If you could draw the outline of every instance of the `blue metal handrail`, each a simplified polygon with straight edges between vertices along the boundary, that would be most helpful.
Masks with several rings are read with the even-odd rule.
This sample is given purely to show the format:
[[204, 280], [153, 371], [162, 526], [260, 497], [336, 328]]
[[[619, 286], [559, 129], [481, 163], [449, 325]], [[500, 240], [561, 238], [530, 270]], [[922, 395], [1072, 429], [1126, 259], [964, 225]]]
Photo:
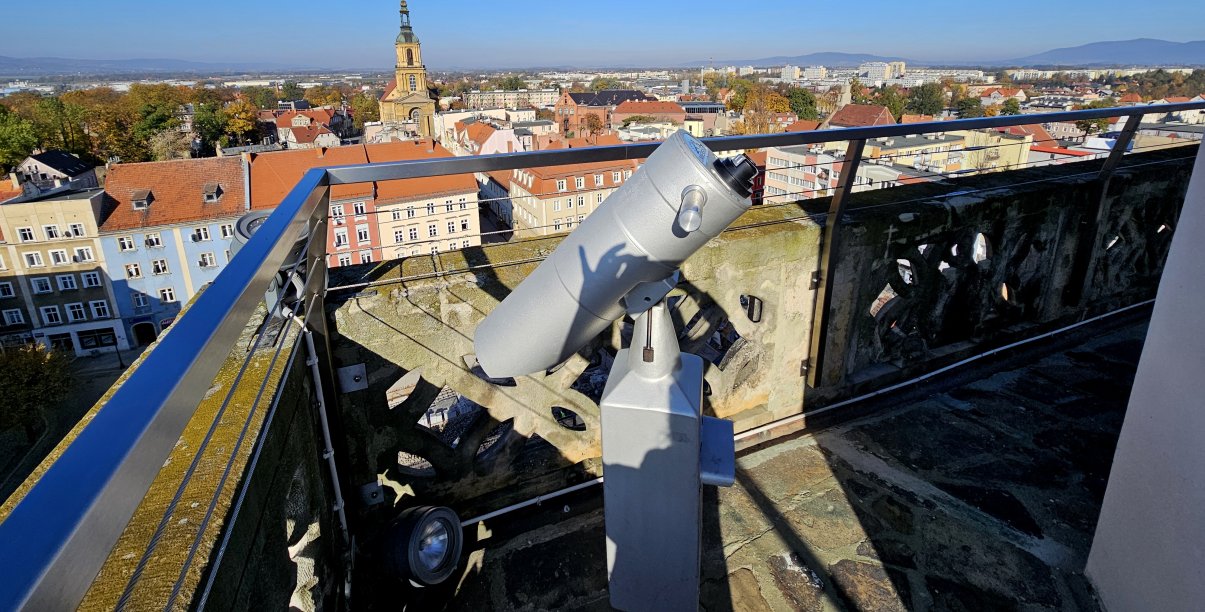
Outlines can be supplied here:
[[[77, 607], [138, 506], [263, 296], [264, 291], [309, 223], [319, 214], [332, 185], [644, 158], [656, 150], [657, 142], [627, 145], [311, 169], [217, 279], [194, 303], [17, 505], [0, 528], [0, 609], [65, 609]], [[963, 130], [1007, 127], [1059, 121], [1075, 121], [1205, 109], [1205, 102], [1181, 103], [833, 130], [704, 139], [708, 147], [720, 151], [789, 146]]]

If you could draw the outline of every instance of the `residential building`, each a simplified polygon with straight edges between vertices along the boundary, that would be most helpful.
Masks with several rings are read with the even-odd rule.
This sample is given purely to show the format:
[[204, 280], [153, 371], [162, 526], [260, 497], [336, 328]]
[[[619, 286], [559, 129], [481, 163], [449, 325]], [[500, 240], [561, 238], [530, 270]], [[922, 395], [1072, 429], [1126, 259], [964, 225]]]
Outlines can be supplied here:
[[15, 167], [13, 171], [23, 182], [35, 185], [41, 192], [69, 184], [75, 189], [90, 189], [99, 187], [95, 168], [77, 157], [62, 151], [53, 150], [31, 155]]
[[872, 139], [866, 142], [864, 157], [868, 160], [876, 160], [893, 165], [903, 166], [938, 174], [957, 171], [965, 169], [962, 151], [966, 137], [954, 134], [926, 134]]
[[[478, 207], [478, 183], [474, 175], [458, 175], [378, 182], [376, 186], [375, 220], [382, 244], [377, 260], [395, 259], [429, 253], [452, 251], [481, 245], [481, 230]], [[427, 143], [418, 146], [410, 141], [365, 146], [368, 162], [373, 163], [447, 157], [451, 154], [438, 144]]]
[[524, 142], [519, 139], [514, 129], [499, 129], [485, 122], [471, 119], [456, 123], [452, 142], [448, 143], [453, 153], [458, 156], [477, 155], [487, 155], [503, 153], [512, 153], [528, 150]]
[[467, 108], [478, 109], [503, 108], [535, 107], [542, 108], [554, 106], [560, 97], [560, 92], [556, 89], [549, 89], [533, 90], [521, 89], [519, 90], [473, 91], [464, 94], [463, 99]]
[[985, 107], [1003, 103], [1007, 99], [1015, 99], [1020, 103], [1024, 103], [1028, 100], [1028, 96], [1020, 88], [992, 87], [981, 92], [980, 97], [981, 104]]
[[798, 66], [786, 65], [781, 71], [781, 79], [783, 82], [790, 83], [800, 80], [801, 71]]
[[802, 79], [808, 81], [817, 81], [826, 79], [828, 75], [827, 69], [823, 66], [808, 66], [802, 70]]
[[507, 187], [513, 209], [512, 226], [518, 238], [549, 235], [571, 230], [601, 205], [611, 193], [629, 179], [639, 166], [636, 160], [613, 161], [515, 170], [509, 173], [494, 173], [493, 178]]
[[654, 101], [640, 91], [630, 90], [605, 90], [600, 92], [579, 93], [563, 92], [554, 109], [555, 114], [563, 132], [573, 131], [579, 133], [588, 129], [588, 117], [592, 115], [598, 117], [601, 127], [611, 125], [611, 112], [623, 103], [630, 101]]
[[869, 82], [881, 82], [893, 78], [891, 66], [885, 62], [868, 62], [860, 65], [858, 69], [860, 74]]
[[963, 168], [983, 172], [992, 172], [1021, 167], [1028, 161], [1031, 148], [1036, 136], [1040, 136], [1042, 132], [1021, 130], [1000, 132], [995, 130], [963, 130], [949, 133], [964, 138]]
[[397, 63], [395, 69], [395, 77], [387, 86], [380, 102], [380, 118], [384, 124], [402, 126], [408, 132], [423, 138], [431, 138], [435, 133], [433, 120], [436, 110], [435, 100], [429, 91], [427, 72], [422, 61], [420, 41], [412, 29], [407, 1], [400, 0], [401, 29], [395, 44]]
[[32, 341], [79, 356], [129, 348], [128, 338], [115, 306], [115, 289], [110, 280], [98, 230], [98, 221], [106, 210], [105, 194], [101, 189], [89, 189], [21, 202], [0, 205], [0, 234], [5, 242], [0, 245], [0, 336], [8, 346]]
[[625, 101], [617, 106], [611, 114], [611, 127], [617, 127], [623, 125], [628, 118], [639, 117], [647, 117], [658, 121], [667, 122], [680, 125], [684, 122], [687, 115], [686, 110], [677, 103], [660, 101]]
[[315, 126], [290, 128], [284, 131], [284, 137], [281, 141], [288, 150], [338, 147], [342, 142], [340, 138], [327, 128], [320, 125]]
[[181, 308], [230, 263], [236, 221], [248, 211], [247, 170], [244, 158], [227, 157], [116, 165], [109, 170], [105, 192], [108, 211], [100, 227], [100, 241], [112, 282], [118, 311], [134, 345], [147, 345], [173, 323]]

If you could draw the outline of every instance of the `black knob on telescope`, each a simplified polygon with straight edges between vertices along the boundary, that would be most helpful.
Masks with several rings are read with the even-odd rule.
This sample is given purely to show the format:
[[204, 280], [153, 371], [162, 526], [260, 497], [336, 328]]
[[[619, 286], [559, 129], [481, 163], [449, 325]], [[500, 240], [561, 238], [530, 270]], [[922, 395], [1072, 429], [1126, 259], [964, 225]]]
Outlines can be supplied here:
[[752, 194], [753, 180], [758, 173], [758, 167], [746, 155], [742, 154], [734, 157], [717, 160], [714, 165], [715, 169], [719, 175], [732, 189], [743, 197], [748, 197]]

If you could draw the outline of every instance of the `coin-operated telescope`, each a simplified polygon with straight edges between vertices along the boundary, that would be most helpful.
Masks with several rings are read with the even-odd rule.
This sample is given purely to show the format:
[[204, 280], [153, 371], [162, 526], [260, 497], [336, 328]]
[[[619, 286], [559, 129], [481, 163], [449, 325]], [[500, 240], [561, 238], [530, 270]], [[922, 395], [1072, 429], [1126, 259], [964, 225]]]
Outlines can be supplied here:
[[734, 481], [734, 447], [732, 422], [702, 416], [704, 360], [681, 352], [665, 298], [679, 282], [681, 264], [750, 208], [751, 183], [759, 170], [745, 155], [721, 159], [683, 130], [662, 144], [628, 182], [618, 189], [478, 326], [474, 338], [478, 363], [489, 378], [506, 378], [547, 370], [564, 362], [626, 314], [636, 319], [631, 345], [616, 356], [601, 402], [608, 565], [612, 606], [625, 610], [698, 610], [701, 484], [728, 486]]

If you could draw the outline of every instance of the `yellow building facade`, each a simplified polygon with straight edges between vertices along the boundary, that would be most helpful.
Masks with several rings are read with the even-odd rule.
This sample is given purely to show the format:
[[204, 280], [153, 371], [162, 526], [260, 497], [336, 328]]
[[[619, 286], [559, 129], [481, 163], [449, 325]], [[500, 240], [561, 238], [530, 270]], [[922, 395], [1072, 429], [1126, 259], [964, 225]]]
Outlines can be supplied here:
[[427, 73], [422, 60], [420, 41], [413, 31], [407, 2], [402, 0], [400, 4], [401, 30], [395, 44], [397, 59], [394, 81], [388, 86], [380, 102], [380, 120], [387, 125], [405, 125], [419, 137], [428, 138], [434, 134], [433, 123], [436, 105], [429, 92]]

